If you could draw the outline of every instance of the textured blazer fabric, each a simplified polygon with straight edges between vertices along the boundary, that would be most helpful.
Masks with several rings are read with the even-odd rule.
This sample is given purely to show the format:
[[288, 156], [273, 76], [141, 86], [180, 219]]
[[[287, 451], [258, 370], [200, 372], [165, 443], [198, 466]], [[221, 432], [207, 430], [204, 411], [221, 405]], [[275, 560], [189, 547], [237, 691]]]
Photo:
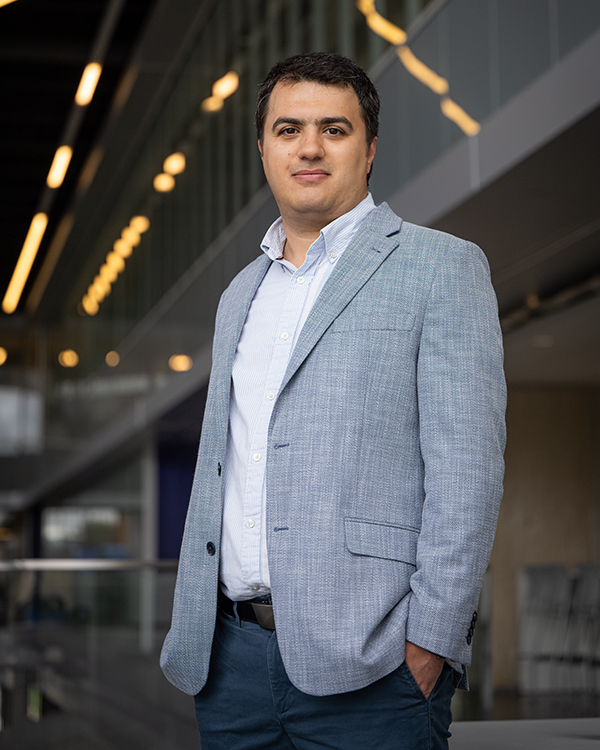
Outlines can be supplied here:
[[[405, 639], [462, 664], [470, 663], [471, 639], [468, 635], [492, 545], [502, 491], [505, 399], [501, 336], [487, 262], [478, 247], [454, 237], [403, 222], [383, 203], [368, 216], [321, 292], [301, 332], [279, 392], [270, 423], [266, 478], [268, 550], [277, 637], [290, 681], [303, 691], [318, 696], [358, 689], [396, 669], [403, 660]], [[181, 553], [172, 624], [160, 661], [169, 680], [184, 691], [195, 695], [205, 683], [215, 622], [224, 463], [233, 357], [250, 303], [271, 262], [265, 255], [240, 272], [223, 295], [217, 317], [211, 378], [196, 472]]]

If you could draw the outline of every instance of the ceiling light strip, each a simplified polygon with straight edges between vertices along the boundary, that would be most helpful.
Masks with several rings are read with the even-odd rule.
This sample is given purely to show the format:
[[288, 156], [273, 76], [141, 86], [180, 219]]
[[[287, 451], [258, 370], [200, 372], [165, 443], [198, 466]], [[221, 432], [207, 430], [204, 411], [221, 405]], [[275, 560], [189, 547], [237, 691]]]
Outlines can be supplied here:
[[86, 66], [83, 72], [75, 97], [76, 104], [80, 106], [86, 106], [91, 102], [102, 71], [102, 65], [97, 62], [89, 62]]
[[57, 149], [46, 180], [48, 187], [55, 189], [61, 186], [63, 182], [73, 154], [73, 149], [67, 145], [63, 145]]
[[[64, 181], [72, 156], [72, 147], [76, 140], [82, 121], [85, 109], [81, 106], [74, 104], [71, 110], [61, 141], [61, 145], [55, 154], [47, 179], [47, 184], [42, 193], [38, 206], [38, 212], [32, 221], [32, 228], [37, 218], [41, 215], [46, 216], [45, 230], [48, 218], [54, 199], [56, 190]], [[101, 67], [118, 22], [125, 5], [125, 0], [111, 0], [102, 20], [101, 26], [94, 42], [90, 62], [95, 63]], [[18, 295], [17, 304], [11, 309], [10, 303], [6, 308], [3, 302], [3, 311], [12, 313], [16, 308], [31, 269], [30, 264]], [[53, 263], [52, 271], [57, 264], [64, 242]], [[14, 271], [13, 278], [17, 275], [17, 270], [23, 254], [23, 249]], [[27, 245], [31, 232], [31, 226], [23, 247]], [[35, 251], [36, 254], [43, 235], [43, 231]], [[49, 277], [45, 280], [44, 289], [49, 281]], [[38, 299], [35, 307], [40, 303]]]
[[406, 32], [380, 15], [376, 10], [375, 0], [357, 0], [357, 8], [364, 15], [369, 28], [385, 40], [397, 47], [397, 56], [410, 74], [441, 97], [440, 106], [443, 115], [455, 123], [466, 135], [471, 136], [477, 135], [481, 128], [480, 124], [466, 113], [461, 107], [448, 96], [449, 86], [448, 81], [430, 68], [415, 56], [411, 49], [406, 45], [407, 37]]
[[74, 215], [71, 213], [67, 213], [62, 218], [54, 234], [40, 270], [37, 275], [26, 302], [28, 312], [33, 313], [37, 308], [71, 231], [74, 223]]
[[16, 309], [22, 294], [24, 287], [29, 275], [47, 226], [48, 220], [47, 214], [40, 212], [33, 217], [32, 221], [4, 298], [2, 304], [3, 311], [8, 314], [12, 314]]

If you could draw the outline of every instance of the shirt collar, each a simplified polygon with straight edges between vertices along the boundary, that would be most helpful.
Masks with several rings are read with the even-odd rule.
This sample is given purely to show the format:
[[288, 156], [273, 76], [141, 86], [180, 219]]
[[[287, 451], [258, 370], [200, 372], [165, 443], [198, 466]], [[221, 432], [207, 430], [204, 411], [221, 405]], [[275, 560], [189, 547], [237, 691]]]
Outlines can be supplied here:
[[[314, 254], [326, 254], [331, 262], [335, 262], [346, 248], [361, 223], [375, 206], [372, 196], [369, 192], [366, 197], [356, 206], [345, 214], [336, 219], [322, 229], [318, 238], [310, 246], [307, 256]], [[273, 261], [282, 259], [286, 237], [281, 216], [268, 229], [261, 243], [261, 249]]]

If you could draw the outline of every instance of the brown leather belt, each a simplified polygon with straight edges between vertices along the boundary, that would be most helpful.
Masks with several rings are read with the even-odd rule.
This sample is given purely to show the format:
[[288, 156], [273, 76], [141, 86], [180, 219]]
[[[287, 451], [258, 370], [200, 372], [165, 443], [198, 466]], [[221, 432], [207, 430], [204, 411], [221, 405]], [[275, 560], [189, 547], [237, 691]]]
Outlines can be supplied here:
[[218, 607], [225, 613], [231, 616], [235, 616], [237, 611], [237, 615], [241, 620], [255, 623], [268, 630], [275, 630], [275, 625], [273, 612], [273, 608], [270, 595], [258, 597], [250, 600], [238, 601], [235, 602], [231, 600], [219, 589], [218, 596]]

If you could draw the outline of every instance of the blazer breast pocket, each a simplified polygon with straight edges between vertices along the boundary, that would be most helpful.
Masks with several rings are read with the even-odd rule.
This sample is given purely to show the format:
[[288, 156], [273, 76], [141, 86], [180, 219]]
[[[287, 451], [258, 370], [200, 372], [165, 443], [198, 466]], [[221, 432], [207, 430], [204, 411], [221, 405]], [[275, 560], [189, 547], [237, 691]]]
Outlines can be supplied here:
[[415, 566], [416, 562], [417, 545], [419, 530], [412, 528], [347, 517], [344, 521], [346, 546], [351, 553], [360, 555], [399, 561]]
[[342, 314], [332, 325], [330, 329], [332, 333], [338, 333], [352, 331], [410, 331], [414, 327], [415, 321], [415, 315], [407, 312], [372, 311], [367, 314], [362, 312], [359, 314], [351, 310]]

